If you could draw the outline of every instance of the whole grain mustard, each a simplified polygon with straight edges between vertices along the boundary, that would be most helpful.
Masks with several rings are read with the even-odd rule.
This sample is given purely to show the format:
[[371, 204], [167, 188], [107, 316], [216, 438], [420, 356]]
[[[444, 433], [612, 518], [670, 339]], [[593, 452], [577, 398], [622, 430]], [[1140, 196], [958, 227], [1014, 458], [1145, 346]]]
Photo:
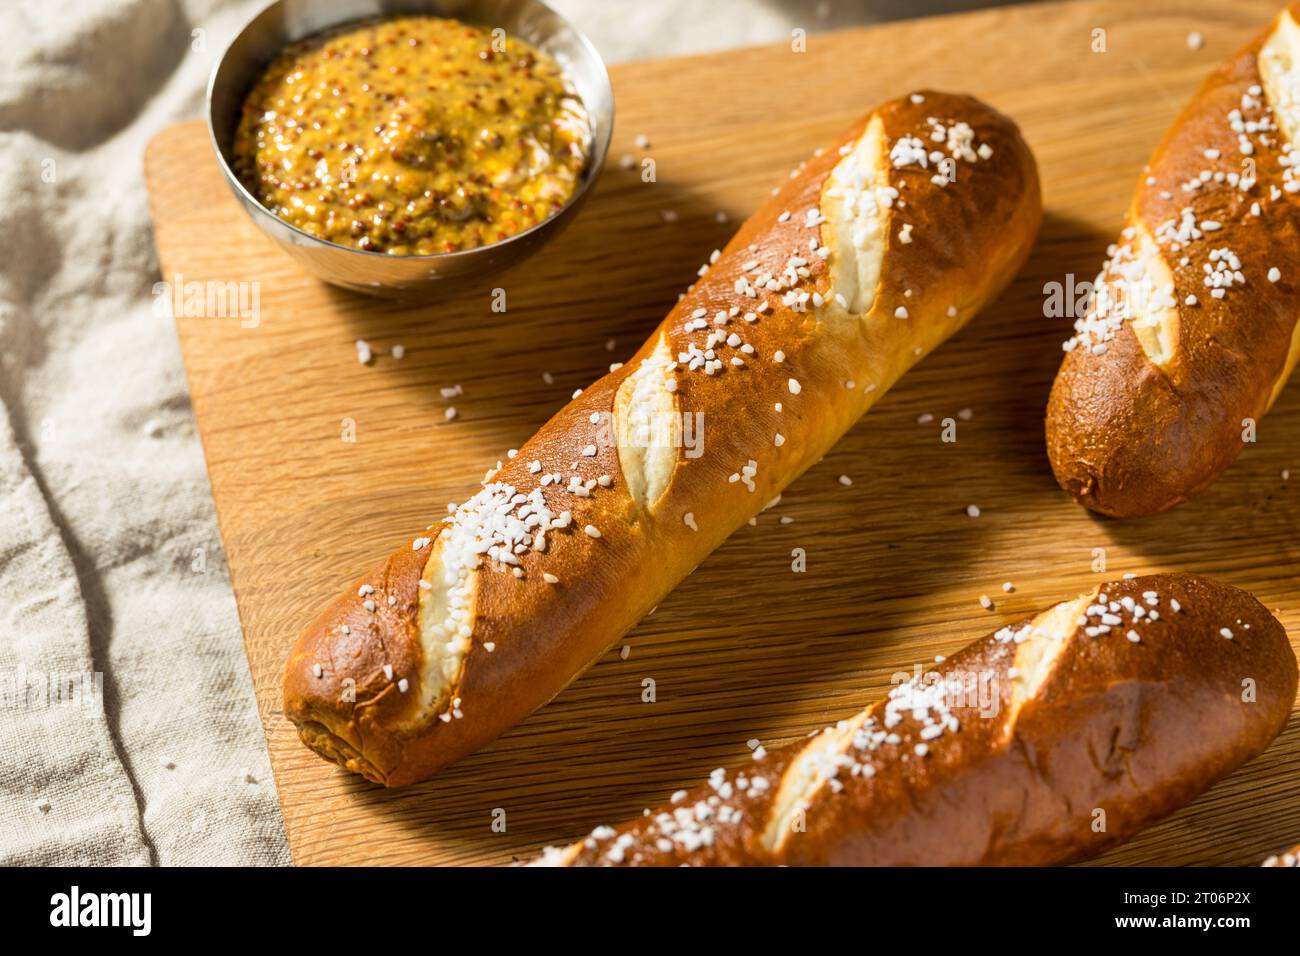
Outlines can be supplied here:
[[350, 26], [291, 45], [269, 66], [246, 99], [235, 139], [235, 173], [254, 197], [278, 217], [315, 237], [360, 249], [397, 255], [448, 253], [503, 240], [542, 221], [561, 209], [579, 186], [591, 137], [582, 104], [550, 57], [520, 39], [448, 19], [414, 15]]

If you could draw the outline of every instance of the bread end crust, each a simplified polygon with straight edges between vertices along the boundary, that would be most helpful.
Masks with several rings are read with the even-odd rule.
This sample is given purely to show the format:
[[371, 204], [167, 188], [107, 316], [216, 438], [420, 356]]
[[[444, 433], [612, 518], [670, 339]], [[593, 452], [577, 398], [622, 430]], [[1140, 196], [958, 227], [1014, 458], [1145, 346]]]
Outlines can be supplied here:
[[305, 745], [323, 758], [384, 786], [397, 786], [417, 779], [404, 771], [402, 736], [396, 729], [417, 719], [419, 697], [416, 686], [421, 658], [416, 628], [420, 576], [431, 549], [429, 545], [396, 553], [351, 586], [302, 631], [289, 655], [284, 672], [284, 710]]

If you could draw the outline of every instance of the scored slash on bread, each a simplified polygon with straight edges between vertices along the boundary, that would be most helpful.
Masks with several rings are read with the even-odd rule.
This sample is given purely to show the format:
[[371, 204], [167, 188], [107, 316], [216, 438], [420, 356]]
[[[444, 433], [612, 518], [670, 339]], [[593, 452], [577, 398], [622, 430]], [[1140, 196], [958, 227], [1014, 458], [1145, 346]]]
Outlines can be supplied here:
[[[1035, 162], [1014, 123], [973, 98], [925, 91], [882, 105], [836, 143], [805, 161], [700, 272], [700, 277], [633, 358], [580, 393], [509, 459], [491, 472], [479, 492], [359, 581], [306, 628], [287, 659], [284, 708], [306, 744], [325, 758], [391, 787], [421, 780], [494, 739], [557, 694], [725, 540], [819, 458], [908, 369], [961, 327], [1008, 283], [1028, 255], [1042, 212]], [[700, 421], [703, 447], [683, 447], [679, 430]]]
[[1300, 178], [1294, 145], [1300, 142], [1300, 28], [1296, 20], [1300, 5], [1284, 11], [1266, 32], [1210, 75], [1169, 131], [1143, 173], [1123, 231], [1101, 273], [1091, 309], [1076, 325], [1050, 396], [1046, 419], [1047, 448], [1058, 483], [1083, 505], [1117, 517], [1143, 516], [1166, 510], [1200, 493], [1231, 465], [1243, 448], [1244, 433], [1270, 409], [1300, 357]]
[[1178, 809], [1235, 768], [1263, 751], [1286, 724], [1297, 687], [1297, 664], [1285, 630], [1258, 601], [1243, 591], [1192, 575], [1161, 574], [1114, 581], [977, 641], [891, 691], [885, 700], [803, 741], [770, 753], [759, 751], [744, 766], [716, 770], [707, 781], [622, 827], [600, 827], [568, 848], [548, 849], [537, 862], [544, 865], [1054, 865], [1092, 857]]

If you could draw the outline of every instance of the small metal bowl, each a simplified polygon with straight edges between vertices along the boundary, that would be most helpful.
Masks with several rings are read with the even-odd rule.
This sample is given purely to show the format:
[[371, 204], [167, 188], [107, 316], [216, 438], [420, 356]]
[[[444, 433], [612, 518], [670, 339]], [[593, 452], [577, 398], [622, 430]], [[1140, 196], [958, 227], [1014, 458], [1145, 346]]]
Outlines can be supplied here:
[[[540, 0], [277, 0], [254, 17], [237, 34], [215, 65], [207, 91], [207, 114], [210, 137], [220, 167], [232, 191], [256, 224], [314, 275], [327, 282], [366, 294], [412, 299], [439, 297], [480, 276], [502, 271], [532, 255], [574, 218], [603, 166], [613, 130], [613, 92], [604, 63], [588, 39]], [[232, 172], [233, 142], [245, 97], [268, 64], [289, 44], [354, 21], [403, 14], [436, 15], [505, 31], [534, 45], [555, 59], [583, 101], [591, 128], [589, 156], [579, 185], [565, 206], [551, 217], [507, 239], [457, 252], [433, 255], [396, 255], [365, 251], [316, 238], [274, 215], [255, 199]]]

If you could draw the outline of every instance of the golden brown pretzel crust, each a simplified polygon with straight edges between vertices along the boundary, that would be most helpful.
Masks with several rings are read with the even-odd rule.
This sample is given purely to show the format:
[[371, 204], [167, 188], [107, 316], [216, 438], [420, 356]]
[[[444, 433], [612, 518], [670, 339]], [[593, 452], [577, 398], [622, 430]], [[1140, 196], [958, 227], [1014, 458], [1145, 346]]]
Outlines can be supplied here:
[[1275, 867], [1282, 868], [1295, 868], [1300, 867], [1300, 844], [1297, 845], [1276, 855], [1270, 857], [1263, 862], [1262, 866], [1271, 868]]
[[[734, 288], [752, 259], [779, 273], [793, 250], [803, 250], [809, 273], [799, 288], [830, 295], [828, 262], [809, 251], [805, 211], [818, 205], [824, 183], [841, 156], [839, 147], [856, 141], [869, 119], [812, 158], [747, 222], [631, 361], [602, 378], [563, 408], [494, 477], [526, 492], [539, 484], [528, 463], [541, 461], [541, 472], [613, 477], [612, 485], [578, 501], [557, 484], [542, 489], [550, 508], [573, 510], [573, 527], [552, 534], [546, 554], [521, 554], [522, 579], [486, 566], [479, 574], [473, 637], [455, 691], [463, 718], [415, 722], [416, 693], [399, 693], [393, 679], [414, 679], [423, 658], [418, 633], [419, 578], [432, 546], [405, 547], [350, 589], [305, 629], [289, 657], [285, 674], [285, 709], [307, 745], [324, 757], [390, 787], [421, 780], [487, 743], [556, 695], [732, 533], [823, 454], [898, 377], [947, 338], [1003, 288], [1028, 255], [1042, 211], [1034, 158], [1012, 122], [975, 99], [926, 91], [877, 109], [888, 144], [904, 135], [926, 135], [927, 117], [966, 122], [992, 153], [976, 162], [959, 162], [956, 181], [940, 187], [918, 165], [888, 169], [889, 183], [900, 190], [893, 221], [913, 224], [907, 243], [890, 227], [876, 299], [869, 313], [858, 319], [788, 309], [777, 292], [750, 299]], [[594, 439], [590, 415], [611, 413], [620, 387], [664, 336], [674, 358], [702, 336], [683, 331], [696, 309], [751, 311], [764, 298], [771, 306], [756, 322], [732, 324], [755, 349], [745, 366], [713, 375], [680, 369], [675, 399], [682, 413], [705, 412], [705, 454], [679, 460], [661, 500], [649, 511], [629, 495], [615, 443], [600, 443], [590, 458], [577, 450]], [[752, 460], [759, 463], [752, 490], [728, 478]], [[581, 531], [589, 523], [602, 533], [596, 540]], [[355, 685], [355, 703], [346, 699], [349, 680]], [[362, 583], [374, 587], [371, 596], [357, 594]], [[909, 318], [894, 317], [905, 303]], [[683, 520], [691, 512], [699, 530]]]
[[[1144, 516], [1166, 510], [1200, 493], [1231, 465], [1243, 448], [1243, 419], [1260, 419], [1270, 407], [1274, 387], [1284, 372], [1300, 305], [1300, 208], [1291, 193], [1270, 199], [1270, 187], [1282, 185], [1282, 132], [1270, 133], [1271, 146], [1252, 136], [1257, 184], [1248, 192], [1216, 182], [1190, 193], [1180, 187], [1206, 169], [1229, 169], [1245, 158], [1227, 117], [1251, 87], [1262, 83], [1257, 57], [1272, 27], [1210, 75], [1167, 133], [1141, 177], [1128, 219], [1153, 231], [1191, 207], [1197, 221], [1221, 222], [1221, 228], [1163, 257], [1172, 271], [1179, 323], [1176, 358], [1163, 369], [1148, 358], [1127, 321], [1100, 356], [1078, 347], [1066, 355], [1052, 389], [1046, 416], [1047, 448], [1059, 485], [1089, 509], [1120, 517]], [[1247, 281], [1215, 300], [1203, 281], [1208, 252], [1229, 247], [1239, 258]], [[1280, 268], [1281, 280], [1271, 283], [1265, 276], [1270, 268]], [[1218, 150], [1218, 161], [1207, 159], [1206, 150]], [[1259, 201], [1259, 216], [1250, 210]]]
[[[983, 717], [978, 703], [952, 709], [960, 729], [928, 740], [928, 754], [916, 756], [921, 724], [909, 718], [894, 729], [900, 739], [859, 758], [873, 766], [875, 775], [842, 770], [839, 792], [823, 791], [806, 809], [803, 832], [792, 832], [780, 850], [773, 853], [761, 839], [772, 812], [777, 784], [808, 743], [802, 741], [723, 773], [649, 814], [619, 828], [599, 828], [592, 836], [563, 850], [547, 852], [547, 862], [581, 865], [1055, 865], [1094, 856], [1179, 808], [1226, 774], [1264, 750], [1287, 721], [1297, 688], [1297, 663], [1283, 627], [1249, 593], [1185, 574], [1162, 574], [1104, 584], [1100, 590], [1114, 601], [1157, 593], [1160, 620], [1135, 624], [1142, 642], [1125, 639], [1130, 623], [1097, 637], [1075, 626], [1045, 683], [1014, 713], [1010, 670], [1019, 645], [990, 635], [931, 668], [941, 676], [992, 674], [999, 692], [997, 714]], [[710, 845], [691, 849], [662, 835], [662, 816], [712, 801]], [[723, 805], [740, 812], [739, 824], [719, 823]], [[1243, 702], [1243, 681], [1253, 681], [1255, 702]], [[761, 776], [771, 784], [755, 794], [752, 781]], [[1096, 830], [1097, 810], [1104, 811], [1104, 833]], [[884, 701], [868, 711], [880, 716]]]

